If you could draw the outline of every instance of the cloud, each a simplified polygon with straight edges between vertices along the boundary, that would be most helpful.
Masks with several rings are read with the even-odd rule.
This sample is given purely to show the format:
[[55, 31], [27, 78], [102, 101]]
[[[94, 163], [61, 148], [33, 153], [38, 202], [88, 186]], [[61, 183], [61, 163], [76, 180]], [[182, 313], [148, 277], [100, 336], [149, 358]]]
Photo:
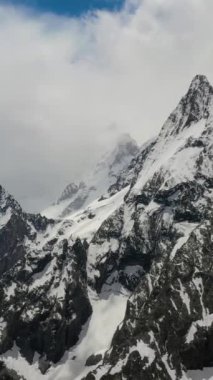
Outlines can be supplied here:
[[0, 181], [21, 203], [28, 210], [39, 210], [51, 203], [70, 180], [79, 176], [91, 166], [100, 152], [115, 134], [122, 132], [129, 132], [141, 143], [158, 132], [164, 121], [186, 90], [193, 76], [198, 73], [205, 73], [213, 83], [213, 50], [211, 40], [213, 29], [211, 17], [213, 10], [212, 0], [129, 0], [122, 11], [114, 13], [100, 11], [81, 18], [72, 18], [47, 14], [38, 14], [23, 8], [0, 5], [0, 157], [1, 161], [0, 174]]

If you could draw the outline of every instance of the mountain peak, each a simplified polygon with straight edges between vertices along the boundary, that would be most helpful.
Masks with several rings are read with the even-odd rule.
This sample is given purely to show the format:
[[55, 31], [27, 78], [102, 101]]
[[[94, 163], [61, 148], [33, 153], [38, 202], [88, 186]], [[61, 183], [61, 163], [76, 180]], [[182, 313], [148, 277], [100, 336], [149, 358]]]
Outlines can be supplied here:
[[20, 212], [21, 211], [21, 207], [15, 199], [0, 185], [0, 213], [2, 213], [6, 212], [7, 209], [10, 208], [14, 211]]
[[190, 97], [191, 101], [196, 100], [196, 96], [198, 96], [203, 99], [200, 99], [204, 101], [205, 101], [210, 94], [213, 94], [213, 88], [205, 75], [196, 75], [193, 79], [191, 83], [188, 91], [186, 96], [189, 97]]
[[80, 189], [84, 189], [85, 187], [85, 185], [83, 181], [82, 181], [78, 184], [72, 182], [66, 186], [61, 195], [58, 199], [56, 203], [59, 204], [59, 203], [68, 199], [75, 195]]
[[132, 159], [138, 154], [139, 148], [135, 140], [127, 133], [124, 133], [119, 135], [111, 145], [109, 150], [103, 154], [93, 170], [83, 177], [80, 182], [68, 184], [57, 201], [56, 204], [43, 211], [42, 214], [50, 218], [63, 218], [69, 216], [74, 212], [86, 207], [93, 201], [103, 195], [106, 194], [111, 185], [114, 184], [121, 171], [127, 168]]
[[213, 88], [205, 75], [196, 75], [193, 79], [185, 96], [184, 95], [175, 109], [171, 114], [163, 126], [160, 136], [164, 138], [171, 136], [175, 136], [180, 133], [185, 129], [190, 127], [192, 125], [197, 123], [202, 120], [206, 120], [212, 112], [213, 96]]
[[196, 123], [202, 119], [206, 119], [209, 115], [212, 101], [213, 92], [213, 88], [205, 75], [196, 75], [193, 79], [191, 83], [188, 91], [186, 95], [182, 99], [180, 103], [182, 106], [182, 115], [186, 117], [186, 122], [185, 126], [189, 126], [193, 123]]
[[192, 80], [190, 87], [191, 90], [196, 90], [201, 86], [206, 85], [210, 87], [211, 87], [211, 85], [206, 76], [205, 75], [197, 74]]

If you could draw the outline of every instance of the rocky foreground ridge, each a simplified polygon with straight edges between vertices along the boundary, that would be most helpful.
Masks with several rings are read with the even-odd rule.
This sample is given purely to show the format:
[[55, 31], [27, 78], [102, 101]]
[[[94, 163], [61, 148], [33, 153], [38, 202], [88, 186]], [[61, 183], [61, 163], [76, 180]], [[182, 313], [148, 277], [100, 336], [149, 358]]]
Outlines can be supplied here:
[[[41, 378], [47, 379], [126, 380], [187, 379], [187, 370], [213, 366], [213, 182], [213, 89], [205, 76], [195, 76], [188, 91], [165, 123], [158, 137], [149, 142], [136, 152], [130, 162], [120, 169], [103, 194], [89, 204], [57, 219], [49, 219], [44, 216], [26, 214], [14, 199], [4, 189], [0, 189], [0, 331], [0, 359], [7, 363], [6, 356], [15, 346], [27, 363], [38, 366]], [[104, 300], [115, 294], [122, 296], [125, 292], [129, 295], [123, 320], [114, 332], [110, 346], [102, 352], [95, 352], [87, 359], [87, 366], [73, 375], [70, 360], [70, 374], [51, 372], [61, 359], [66, 361], [66, 352], [80, 345], [82, 330], [87, 334], [86, 323], [90, 324], [97, 308], [94, 299]], [[19, 368], [19, 375], [24, 375]]]

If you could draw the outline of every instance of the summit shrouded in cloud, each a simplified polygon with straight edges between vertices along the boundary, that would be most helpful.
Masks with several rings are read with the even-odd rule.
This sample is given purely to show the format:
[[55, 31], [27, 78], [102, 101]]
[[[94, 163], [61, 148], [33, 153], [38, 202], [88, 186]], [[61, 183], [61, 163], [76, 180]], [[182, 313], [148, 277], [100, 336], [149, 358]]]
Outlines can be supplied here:
[[117, 141], [112, 144], [111, 149], [104, 153], [100, 158], [92, 171], [86, 174], [83, 178], [79, 178], [77, 183], [72, 183], [68, 184], [55, 204], [42, 212], [42, 214], [50, 218], [67, 217], [74, 212], [86, 207], [90, 203], [98, 198], [107, 194], [108, 190], [114, 183], [116, 178], [121, 171], [126, 169], [132, 160], [140, 150], [136, 142], [127, 134], [122, 134], [117, 139]]
[[[29, 7], [29, 2], [0, 2], [0, 137], [1, 183], [14, 194], [23, 206], [30, 211], [42, 210], [55, 200], [62, 189], [71, 181], [75, 181], [90, 170], [101, 153], [121, 133], [128, 133], [141, 144], [157, 134], [168, 113], [177, 103], [192, 77], [198, 72], [204, 73], [213, 81], [212, 67], [213, 57], [211, 46], [213, 2], [209, 0], [151, 0], [138, 1], [128, 0], [120, 7], [112, 10], [95, 7], [93, 11], [79, 15], [56, 12], [53, 6], [48, 12], [38, 8]], [[59, 4], [58, 0], [51, 3]]]

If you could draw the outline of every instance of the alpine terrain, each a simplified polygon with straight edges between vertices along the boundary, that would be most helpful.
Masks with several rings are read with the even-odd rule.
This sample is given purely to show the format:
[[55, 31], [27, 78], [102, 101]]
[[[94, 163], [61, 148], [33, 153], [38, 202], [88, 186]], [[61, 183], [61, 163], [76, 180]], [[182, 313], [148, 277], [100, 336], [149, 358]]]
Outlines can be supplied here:
[[163, 126], [158, 136], [140, 147], [127, 135], [122, 136], [112, 150], [103, 156], [94, 171], [77, 183], [69, 184], [56, 203], [37, 215], [25, 213], [15, 199], [0, 186], [0, 379], [51, 380], [172, 380], [201, 379], [200, 370], [207, 367], [208, 378], [213, 378], [213, 88], [205, 76], [198, 75], [193, 80], [187, 92]]

